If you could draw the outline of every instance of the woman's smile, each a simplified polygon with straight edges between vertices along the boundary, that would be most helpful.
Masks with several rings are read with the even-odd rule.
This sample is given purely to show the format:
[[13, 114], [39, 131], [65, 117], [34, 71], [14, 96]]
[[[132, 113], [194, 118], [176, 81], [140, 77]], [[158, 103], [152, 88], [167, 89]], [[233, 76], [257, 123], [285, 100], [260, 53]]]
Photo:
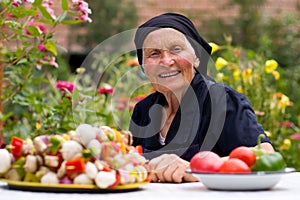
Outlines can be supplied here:
[[176, 76], [180, 74], [182, 72], [178, 70], [179, 71], [173, 71], [160, 73], [158, 76], [160, 77], [158, 78], [167, 78]]

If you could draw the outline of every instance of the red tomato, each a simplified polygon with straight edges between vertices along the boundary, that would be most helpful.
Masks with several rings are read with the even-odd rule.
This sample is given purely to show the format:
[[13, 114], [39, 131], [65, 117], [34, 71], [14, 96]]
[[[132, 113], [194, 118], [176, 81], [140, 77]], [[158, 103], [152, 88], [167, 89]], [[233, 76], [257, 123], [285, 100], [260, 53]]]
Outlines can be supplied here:
[[239, 159], [235, 158], [231, 158], [227, 160], [226, 160], [220, 168], [219, 171], [221, 173], [250, 173], [251, 171], [248, 165], [243, 161]]
[[201, 151], [194, 155], [190, 161], [190, 167], [192, 171], [199, 172], [215, 172], [219, 171], [220, 168], [224, 161], [222, 160], [220, 156], [213, 152], [209, 151]]
[[241, 146], [231, 150], [233, 151], [229, 154], [229, 158], [237, 158], [243, 161], [250, 167], [256, 162], [256, 155], [249, 147]]

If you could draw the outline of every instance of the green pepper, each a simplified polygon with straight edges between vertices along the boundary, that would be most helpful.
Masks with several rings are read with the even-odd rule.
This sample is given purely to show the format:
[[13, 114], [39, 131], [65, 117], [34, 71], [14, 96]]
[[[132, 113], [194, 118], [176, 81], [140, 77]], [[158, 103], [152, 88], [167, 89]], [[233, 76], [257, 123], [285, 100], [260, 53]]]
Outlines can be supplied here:
[[272, 153], [260, 156], [258, 156], [256, 161], [254, 165], [251, 168], [252, 171], [280, 171], [285, 169], [286, 165], [286, 164], [282, 156], [279, 152], [274, 152]]
[[261, 138], [265, 137], [265, 135], [261, 134], [258, 138], [258, 147], [257, 149], [253, 148], [252, 150], [255, 152], [256, 156], [256, 160], [255, 164], [251, 167], [251, 171], [280, 171], [285, 169], [286, 165], [286, 164], [283, 157], [282, 156], [279, 152], [275, 152], [268, 154], [265, 150], [261, 149]]
[[13, 163], [13, 167], [16, 171], [21, 179], [22, 180], [25, 175], [26, 172], [24, 168], [25, 161], [25, 157], [22, 156]]
[[50, 145], [50, 149], [52, 154], [56, 154], [61, 146], [62, 146], [62, 142], [58, 137], [54, 136], [50, 137], [49, 141]]

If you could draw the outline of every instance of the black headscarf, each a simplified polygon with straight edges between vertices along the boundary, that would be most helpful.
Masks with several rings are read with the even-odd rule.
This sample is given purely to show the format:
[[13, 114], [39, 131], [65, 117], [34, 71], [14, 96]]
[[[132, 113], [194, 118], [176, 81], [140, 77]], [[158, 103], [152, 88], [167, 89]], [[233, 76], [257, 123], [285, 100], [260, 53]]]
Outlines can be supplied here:
[[207, 63], [212, 49], [210, 45], [202, 38], [196, 29], [193, 23], [186, 17], [180, 14], [176, 13], [166, 13], [155, 17], [149, 20], [140, 26], [138, 28], [136, 32], [134, 40], [137, 52], [138, 60], [140, 65], [142, 65], [143, 53], [143, 43], [147, 35], [151, 32], [160, 28], [173, 28], [179, 31], [185, 35], [191, 44], [195, 51], [196, 56], [200, 59], [200, 65], [197, 70], [202, 74], [206, 75], [207, 71]]

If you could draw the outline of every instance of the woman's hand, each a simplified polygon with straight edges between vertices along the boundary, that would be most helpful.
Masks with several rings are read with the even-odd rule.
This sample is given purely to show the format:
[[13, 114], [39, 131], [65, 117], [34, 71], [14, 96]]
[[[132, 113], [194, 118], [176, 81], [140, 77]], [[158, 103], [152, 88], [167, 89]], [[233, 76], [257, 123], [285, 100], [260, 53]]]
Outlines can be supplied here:
[[198, 179], [192, 175], [185, 172], [186, 170], [190, 168], [189, 163], [178, 156], [174, 154], [164, 154], [151, 160], [149, 163], [152, 169], [152, 182], [171, 182], [175, 183], [188, 182], [194, 182], [198, 181]]

